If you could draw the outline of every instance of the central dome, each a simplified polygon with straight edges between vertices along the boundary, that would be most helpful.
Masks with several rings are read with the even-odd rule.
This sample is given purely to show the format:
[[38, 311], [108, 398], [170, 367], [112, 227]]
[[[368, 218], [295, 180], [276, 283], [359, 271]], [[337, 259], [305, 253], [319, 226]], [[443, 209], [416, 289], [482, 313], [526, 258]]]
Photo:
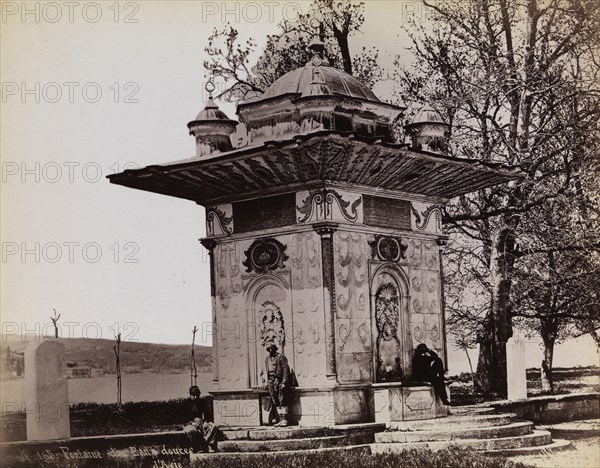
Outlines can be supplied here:
[[273, 83], [259, 99], [260, 100], [271, 98], [288, 94], [302, 94], [309, 86], [313, 82], [315, 69], [317, 69], [325, 85], [331, 94], [344, 96], [378, 102], [380, 101], [368, 86], [362, 83], [357, 79], [343, 71], [333, 67], [320, 65], [318, 67], [310, 63], [305, 66], [291, 71], [282, 76]]

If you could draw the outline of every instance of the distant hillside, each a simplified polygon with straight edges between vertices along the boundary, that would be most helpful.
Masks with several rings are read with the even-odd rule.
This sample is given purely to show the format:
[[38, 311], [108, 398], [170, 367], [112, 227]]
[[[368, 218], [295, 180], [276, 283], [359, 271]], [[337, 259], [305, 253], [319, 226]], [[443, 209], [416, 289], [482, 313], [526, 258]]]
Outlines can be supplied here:
[[[191, 345], [175, 345], [133, 342], [121, 342], [121, 368], [136, 368], [140, 371], [153, 371], [161, 373], [175, 373], [189, 370]], [[114, 340], [102, 339], [77, 338], [73, 339], [60, 339], [66, 346], [66, 359], [69, 365], [86, 366], [95, 369], [102, 369], [106, 372], [114, 372], [115, 366], [115, 357], [113, 349], [115, 344]], [[205, 346], [195, 346], [196, 364], [198, 372], [209, 372], [212, 368], [212, 348]], [[27, 344], [17, 339], [12, 342], [11, 337], [3, 337], [1, 345], [1, 355], [6, 356], [8, 346], [12, 353], [23, 353]]]

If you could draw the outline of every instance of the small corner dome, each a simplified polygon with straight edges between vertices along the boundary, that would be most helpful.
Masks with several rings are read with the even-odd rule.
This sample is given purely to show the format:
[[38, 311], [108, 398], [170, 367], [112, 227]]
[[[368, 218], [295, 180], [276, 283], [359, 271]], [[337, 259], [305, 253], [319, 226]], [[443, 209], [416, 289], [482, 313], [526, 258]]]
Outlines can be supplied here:
[[426, 104], [420, 108], [415, 115], [410, 125], [414, 125], [431, 123], [448, 125], [444, 120], [441, 114], [430, 106], [431, 105]]
[[318, 72], [319, 78], [319, 85], [322, 89], [326, 89], [329, 94], [339, 95], [371, 101], [380, 102], [380, 101], [370, 88], [356, 78], [341, 70], [333, 67], [320, 65], [316, 66], [309, 62], [306, 66], [291, 71], [282, 76], [273, 83], [259, 99], [260, 100], [272, 98], [289, 94], [303, 94], [314, 95], [314, 90], [307, 92], [314, 84], [315, 72]]
[[224, 120], [226, 121], [231, 120], [224, 112], [220, 110], [216, 103], [211, 99], [209, 99], [206, 104], [206, 106], [202, 109], [194, 120], [196, 122], [203, 122]]

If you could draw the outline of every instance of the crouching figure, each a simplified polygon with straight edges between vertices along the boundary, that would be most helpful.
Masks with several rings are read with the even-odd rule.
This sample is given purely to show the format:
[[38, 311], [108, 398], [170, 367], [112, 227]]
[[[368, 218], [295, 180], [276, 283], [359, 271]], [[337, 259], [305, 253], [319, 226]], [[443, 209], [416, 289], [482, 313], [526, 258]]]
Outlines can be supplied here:
[[193, 420], [186, 424], [183, 430], [186, 436], [191, 443], [191, 447], [194, 452], [217, 452], [217, 440], [218, 430], [215, 424], [206, 420], [206, 412], [205, 403], [200, 397], [201, 392], [198, 386], [191, 386], [189, 390], [190, 400], [190, 413]]
[[437, 396], [444, 405], [450, 405], [447, 394], [446, 389], [444, 376], [445, 372], [444, 365], [442, 361], [435, 352], [431, 350], [422, 342], [416, 348], [412, 363], [412, 374], [413, 380], [420, 382], [430, 382], [432, 385]]

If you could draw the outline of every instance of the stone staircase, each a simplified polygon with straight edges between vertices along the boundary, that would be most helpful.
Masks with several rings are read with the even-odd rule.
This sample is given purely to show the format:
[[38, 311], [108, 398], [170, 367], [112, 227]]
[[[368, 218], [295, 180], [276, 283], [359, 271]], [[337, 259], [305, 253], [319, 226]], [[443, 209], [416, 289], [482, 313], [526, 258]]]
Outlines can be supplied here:
[[230, 428], [223, 430], [224, 440], [218, 443], [219, 452], [251, 453], [260, 452], [272, 452], [335, 449], [334, 448], [363, 446], [374, 442], [376, 433], [385, 430], [385, 425], [381, 423], [366, 423], [364, 424], [356, 424], [340, 425], [332, 427], [298, 427], [294, 426], [282, 428], [272, 427], [248, 428]]
[[229, 428], [223, 431], [225, 440], [219, 442], [219, 452], [244, 454], [276, 452], [320, 451], [358, 449], [374, 453], [392, 452], [418, 448], [441, 449], [453, 446], [469, 448], [480, 452], [507, 456], [536, 454], [565, 449], [571, 446], [570, 442], [562, 440], [553, 440], [550, 432], [543, 430], [536, 430], [532, 422], [516, 420], [516, 414], [504, 413], [497, 414], [493, 408], [481, 406], [452, 407], [453, 414], [447, 417], [424, 420], [407, 421], [390, 423], [386, 431], [384, 423], [372, 423], [327, 427], [291, 427]]
[[490, 454], [509, 455], [524, 455], [544, 453], [554, 450], [566, 449], [571, 446], [570, 442], [562, 440], [553, 440], [549, 431], [535, 430], [533, 423], [526, 421], [516, 421], [516, 414], [508, 413], [495, 414], [493, 408], [473, 406], [471, 407], [454, 407], [452, 416], [427, 420], [396, 422], [392, 422], [388, 430], [375, 434], [375, 442], [371, 446], [372, 453], [379, 453], [419, 448], [441, 449], [452, 446], [463, 447]]

